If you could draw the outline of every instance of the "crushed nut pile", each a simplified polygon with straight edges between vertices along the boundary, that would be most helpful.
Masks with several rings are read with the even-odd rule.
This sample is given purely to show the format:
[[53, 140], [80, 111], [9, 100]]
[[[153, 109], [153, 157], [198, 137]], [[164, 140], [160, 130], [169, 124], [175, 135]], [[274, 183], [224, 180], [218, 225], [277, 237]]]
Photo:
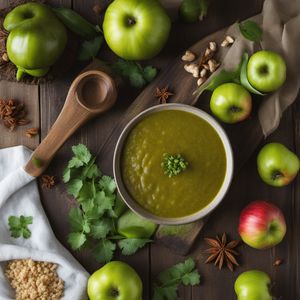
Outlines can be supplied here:
[[16, 293], [15, 300], [30, 300], [28, 299], [37, 300], [59, 300], [63, 296], [64, 288], [64, 284], [63, 280], [59, 278], [56, 271], [57, 265], [52, 263], [44, 262], [33, 261], [32, 259], [26, 259], [22, 260], [14, 260], [9, 262], [7, 266], [5, 274]]
[[[197, 85], [200, 86], [206, 81], [209, 76], [217, 70], [220, 65], [221, 64], [214, 59], [215, 54], [217, 53], [218, 47], [217, 42], [211, 41], [208, 45], [200, 59], [199, 63], [195, 62], [197, 58], [196, 54], [189, 50], [185, 52], [181, 59], [185, 62], [184, 69], [189, 73], [191, 73], [194, 78], [197, 78]], [[230, 36], [226, 36], [222, 42], [220, 47], [227, 47], [231, 46], [234, 42], [234, 38]]]
[[12, 131], [13, 130], [18, 126], [21, 126], [29, 124], [30, 122], [27, 118], [26, 120], [27, 112], [25, 106], [25, 105], [14, 100], [6, 100], [0, 99], [0, 118], [3, 122], [4, 125]]

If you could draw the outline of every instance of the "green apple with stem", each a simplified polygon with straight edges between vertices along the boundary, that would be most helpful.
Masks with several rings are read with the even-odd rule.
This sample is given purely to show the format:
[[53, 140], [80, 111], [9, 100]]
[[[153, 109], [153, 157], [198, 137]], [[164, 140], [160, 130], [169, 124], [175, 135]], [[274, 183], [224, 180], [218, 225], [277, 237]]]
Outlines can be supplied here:
[[213, 92], [210, 102], [210, 107], [213, 114], [221, 120], [226, 123], [236, 123], [241, 121], [245, 119], [250, 115], [252, 108], [252, 98], [249, 92], [242, 86], [238, 84], [234, 83], [226, 83], [217, 87]]
[[253, 54], [250, 58], [247, 65], [247, 76], [248, 80], [252, 86], [256, 89], [261, 92], [272, 92], [276, 90], [282, 86], [286, 79], [286, 64], [282, 56], [272, 51], [262, 50], [264, 51], [259, 51]]
[[165, 10], [159, 2], [158, 0], [115, 0], [110, 4], [105, 13], [103, 25], [103, 31], [106, 42], [113, 52], [114, 52], [119, 56], [127, 60], [142, 60], [149, 59], [157, 55], [162, 49], [167, 41], [171, 27], [171, 21]]
[[299, 170], [300, 166], [299, 159], [296, 154], [291, 151], [286, 147], [279, 143], [269, 143], [264, 146], [260, 151], [257, 158], [257, 164], [258, 172], [263, 181], [270, 185], [277, 187], [285, 186], [291, 182], [296, 176]]

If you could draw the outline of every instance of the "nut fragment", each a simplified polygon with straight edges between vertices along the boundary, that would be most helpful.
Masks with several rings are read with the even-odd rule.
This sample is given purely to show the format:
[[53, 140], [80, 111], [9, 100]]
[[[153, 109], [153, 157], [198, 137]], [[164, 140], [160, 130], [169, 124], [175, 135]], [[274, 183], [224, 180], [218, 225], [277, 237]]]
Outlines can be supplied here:
[[193, 63], [191, 64], [186, 64], [184, 67], [184, 68], [187, 72], [192, 74], [194, 76], [192, 77], [198, 78], [199, 76], [199, 66], [197, 64]]
[[216, 42], [211, 42], [213, 41], [209, 42], [209, 49], [214, 52], [217, 50], [217, 46]]
[[3, 53], [2, 57], [2, 61], [7, 62], [9, 62], [9, 59], [7, 53], [5, 53], [7, 52]]
[[196, 55], [192, 52], [189, 50], [188, 49], [182, 57], [182, 61], [191, 62], [195, 60], [196, 59]]
[[27, 130], [25, 134], [28, 138], [31, 138], [37, 135], [39, 131], [39, 129], [37, 128], [31, 128]]
[[276, 259], [273, 264], [273, 266], [278, 266], [282, 264], [283, 263], [283, 259], [279, 259], [281, 258], [277, 259]]
[[203, 68], [202, 68], [199, 75], [200, 75], [200, 78], [206, 77], [207, 73], [207, 69]]
[[210, 59], [208, 62], [209, 70], [211, 73], [215, 72], [220, 65], [220, 64], [215, 61], [214, 59]]
[[221, 44], [221, 47], [227, 47], [233, 44], [235, 40], [234, 39], [232, 36], [227, 35]]
[[200, 86], [206, 81], [206, 78], [204, 77], [200, 78], [197, 80], [197, 85]]

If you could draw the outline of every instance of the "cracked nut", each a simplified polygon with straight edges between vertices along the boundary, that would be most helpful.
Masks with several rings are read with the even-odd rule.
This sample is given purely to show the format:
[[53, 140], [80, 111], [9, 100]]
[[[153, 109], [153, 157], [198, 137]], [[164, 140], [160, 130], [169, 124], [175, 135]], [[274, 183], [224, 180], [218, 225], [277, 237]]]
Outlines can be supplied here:
[[199, 78], [197, 81], [197, 85], [200, 86], [206, 81], [206, 78], [202, 77], [204, 78]]
[[191, 64], [186, 64], [184, 67], [184, 68], [187, 72], [192, 74], [194, 76], [192, 77], [198, 78], [199, 76], [199, 71], [200, 73], [199, 66], [197, 64], [193, 63]]
[[233, 44], [235, 40], [234, 39], [234, 38], [228, 35], [227, 35], [221, 44], [221, 47], [227, 47]]
[[196, 55], [192, 52], [189, 50], [188, 49], [182, 57], [182, 61], [191, 62], [195, 60], [196, 59]]
[[216, 42], [209, 42], [209, 49], [214, 52], [217, 50], [217, 46]]
[[200, 76], [200, 78], [202, 78], [206, 77], [207, 73], [207, 69], [203, 68], [202, 68], [199, 74]]
[[2, 58], [3, 61], [5, 62], [9, 62], [9, 59], [7, 53], [3, 53]]
[[220, 64], [215, 61], [214, 59], [210, 59], [208, 62], [209, 70], [211, 73], [215, 72], [220, 65]]

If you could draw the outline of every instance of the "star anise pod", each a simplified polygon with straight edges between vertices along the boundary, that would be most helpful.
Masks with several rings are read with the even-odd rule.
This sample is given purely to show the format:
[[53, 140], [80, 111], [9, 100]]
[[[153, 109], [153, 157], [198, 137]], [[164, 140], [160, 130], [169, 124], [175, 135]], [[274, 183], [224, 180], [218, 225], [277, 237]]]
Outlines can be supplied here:
[[225, 233], [224, 232], [221, 238], [218, 235], [214, 238], [205, 238], [206, 243], [212, 248], [207, 249], [205, 252], [210, 254], [205, 263], [209, 263], [214, 262], [215, 265], [217, 265], [220, 270], [225, 263], [226, 263], [227, 267], [232, 271], [234, 266], [239, 266], [239, 265], [235, 257], [239, 255], [239, 253], [233, 249], [238, 246], [239, 242], [239, 241], [236, 240], [228, 241]]
[[158, 99], [160, 104], [164, 104], [167, 103], [167, 99], [171, 96], [175, 94], [171, 92], [169, 92], [168, 87], [168, 86], [163, 87], [165, 88], [156, 88], [156, 92], [155, 95]]
[[56, 183], [55, 176], [45, 175], [44, 174], [41, 178], [42, 186], [44, 188], [51, 189], [55, 184]]

